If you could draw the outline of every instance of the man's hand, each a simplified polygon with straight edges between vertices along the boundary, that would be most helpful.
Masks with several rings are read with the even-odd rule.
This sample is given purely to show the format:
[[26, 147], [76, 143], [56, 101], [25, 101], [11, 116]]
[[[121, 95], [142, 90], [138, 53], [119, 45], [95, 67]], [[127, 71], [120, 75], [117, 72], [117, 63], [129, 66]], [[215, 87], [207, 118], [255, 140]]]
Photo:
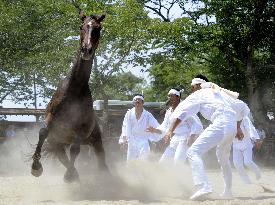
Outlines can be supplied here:
[[173, 135], [173, 132], [172, 131], [168, 131], [163, 138], [165, 144], [169, 142]]
[[176, 118], [171, 124], [169, 129], [165, 136], [164, 135], [164, 139], [163, 137], [165, 143], [168, 143], [173, 136], [173, 133], [176, 128], [181, 122], [182, 121], [178, 118]]
[[123, 150], [127, 150], [128, 148], [128, 142], [127, 141], [123, 143], [122, 143], [120, 147], [122, 151]]
[[128, 148], [128, 141], [126, 136], [121, 137], [123, 138], [123, 142], [120, 147], [122, 150], [127, 150]]
[[190, 147], [195, 141], [198, 137], [198, 136], [193, 134], [193, 135], [190, 136], [187, 140], [187, 146]]
[[146, 132], [148, 132], [160, 134], [162, 133], [162, 131], [158, 129], [151, 126], [150, 126], [146, 128]]
[[255, 143], [255, 148], [256, 150], [260, 150], [263, 142], [262, 140], [257, 140]]
[[244, 135], [242, 130], [239, 126], [239, 128], [237, 128], [237, 132], [236, 137], [238, 140], [242, 140], [244, 137]]
[[154, 133], [156, 129], [154, 127], [150, 126], [146, 128], [146, 132], [149, 132]]

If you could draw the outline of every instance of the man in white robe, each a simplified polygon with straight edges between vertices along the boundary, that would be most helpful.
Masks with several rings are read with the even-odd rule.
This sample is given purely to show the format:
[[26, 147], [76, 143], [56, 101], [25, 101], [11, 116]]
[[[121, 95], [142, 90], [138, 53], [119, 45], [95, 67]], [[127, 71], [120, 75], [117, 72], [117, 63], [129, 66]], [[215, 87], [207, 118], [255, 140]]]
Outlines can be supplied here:
[[252, 140], [255, 144], [255, 148], [259, 149], [261, 145], [261, 141], [259, 136], [256, 130], [248, 116], [247, 116], [242, 120], [241, 124], [241, 128], [244, 134], [244, 138], [240, 140], [236, 138], [234, 138], [233, 143], [233, 161], [234, 165], [242, 179], [245, 183], [250, 184], [251, 184], [251, 181], [249, 177], [245, 171], [244, 165], [254, 172], [255, 175], [257, 180], [261, 178], [261, 173], [257, 165], [253, 162], [252, 157], [252, 149], [253, 147]]
[[155, 127], [159, 126], [158, 122], [151, 113], [144, 109], [143, 105], [144, 103], [144, 99], [142, 95], [137, 95], [133, 98], [133, 102], [135, 107], [127, 111], [123, 121], [121, 137], [120, 136], [119, 144], [123, 144], [128, 146], [127, 151], [127, 161], [137, 159], [141, 159], [145, 160], [148, 158], [150, 151], [149, 140], [154, 141], [157, 139], [154, 134], [146, 132], [146, 128], [150, 126]]
[[196, 199], [207, 194], [212, 193], [212, 188], [209, 183], [205, 172], [202, 157], [202, 155], [212, 148], [216, 147], [216, 155], [222, 170], [224, 181], [224, 192], [220, 195], [224, 198], [232, 198], [232, 193], [231, 189], [232, 185], [232, 172], [229, 158], [232, 142], [237, 132], [237, 136], [241, 138], [243, 134], [240, 129], [237, 130], [237, 124], [239, 127], [241, 121], [244, 116], [244, 107], [236, 106], [236, 110], [233, 109], [233, 104], [235, 103], [235, 99], [231, 97], [219, 89], [215, 89], [207, 87], [202, 89], [202, 84], [209, 80], [198, 78], [193, 80], [191, 85], [198, 85], [198, 89], [179, 104], [172, 115], [174, 120], [165, 136], [167, 139], [172, 138], [174, 131], [179, 124], [187, 119], [187, 118], [200, 112], [204, 118], [212, 122], [201, 134], [187, 151], [187, 157], [191, 164], [193, 179], [194, 183], [199, 189], [189, 199]]
[[[187, 158], [186, 153], [188, 146], [188, 141], [191, 141], [203, 131], [203, 127], [201, 122], [197, 115], [195, 115], [186, 119], [186, 121], [179, 124], [179, 126], [175, 129], [173, 138], [171, 139], [170, 143], [164, 152], [159, 162], [167, 161], [165, 160], [173, 159], [175, 164], [177, 164], [181, 162], [185, 162]], [[168, 97], [170, 108], [166, 111], [164, 119], [162, 123], [159, 127], [153, 128], [155, 127], [148, 127], [147, 131], [160, 134], [160, 138], [162, 138], [169, 128], [171, 123], [171, 116], [181, 100], [181, 95], [179, 90], [172, 88], [168, 93]]]

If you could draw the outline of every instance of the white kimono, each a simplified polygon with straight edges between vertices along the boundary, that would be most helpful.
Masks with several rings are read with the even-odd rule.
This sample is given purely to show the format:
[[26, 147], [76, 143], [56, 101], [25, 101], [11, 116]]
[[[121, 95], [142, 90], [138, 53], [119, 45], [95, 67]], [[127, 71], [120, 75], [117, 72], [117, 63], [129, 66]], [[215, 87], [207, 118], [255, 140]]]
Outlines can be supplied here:
[[[167, 147], [160, 160], [160, 162], [162, 162], [167, 159], [174, 158], [174, 163], [177, 164], [177, 163], [186, 161], [187, 156], [186, 155], [187, 147], [188, 149], [187, 142], [188, 138], [192, 135], [198, 135], [203, 131], [203, 127], [201, 122], [197, 115], [195, 115], [190, 117], [186, 120], [181, 122], [174, 131], [174, 135], [171, 140], [169, 146]], [[171, 124], [171, 116], [173, 112], [173, 108], [169, 108], [166, 112], [164, 119], [162, 123], [158, 128], [162, 131], [162, 136], [167, 132]]]
[[253, 162], [252, 157], [252, 151], [253, 145], [251, 141], [256, 141], [260, 138], [256, 130], [248, 116], [247, 116], [242, 120], [241, 124], [241, 128], [245, 137], [241, 140], [236, 139], [238, 138], [234, 138], [233, 143], [233, 161], [234, 165], [241, 177], [241, 179], [246, 183], [250, 185], [251, 181], [249, 177], [246, 173], [245, 170], [244, 165], [249, 168], [249, 169], [255, 173], [257, 179], [259, 179], [261, 175], [258, 166]]
[[[154, 134], [147, 132], [146, 133], [146, 128], [150, 126], [154, 127], [158, 127], [159, 125], [158, 121], [156, 120], [152, 114], [144, 109], [139, 120], [136, 119], [135, 110], [135, 108], [131, 108], [133, 109], [128, 110], [126, 114], [125, 115], [122, 127], [122, 133], [119, 141], [120, 145], [122, 143], [128, 142], [127, 159], [127, 161], [135, 159], [147, 159], [150, 152], [149, 140], [152, 141], [157, 141], [158, 137]], [[122, 137], [127, 137], [125, 138]]]
[[238, 106], [240, 107], [235, 106], [236, 100], [222, 92], [217, 91], [210, 88], [205, 88], [197, 91], [188, 96], [186, 99], [179, 104], [172, 115], [172, 118], [178, 118], [184, 121], [189, 117], [200, 112], [205, 119], [209, 120], [213, 123], [207, 127], [187, 151], [187, 157], [191, 164], [194, 185], [209, 186], [207, 177], [206, 176], [202, 159], [202, 155], [212, 148], [216, 147], [216, 155], [222, 170], [225, 184], [224, 193], [231, 192], [232, 182], [232, 172], [229, 158], [232, 142], [236, 134], [237, 128], [236, 120], [242, 119], [245, 112], [243, 113], [244, 107]]

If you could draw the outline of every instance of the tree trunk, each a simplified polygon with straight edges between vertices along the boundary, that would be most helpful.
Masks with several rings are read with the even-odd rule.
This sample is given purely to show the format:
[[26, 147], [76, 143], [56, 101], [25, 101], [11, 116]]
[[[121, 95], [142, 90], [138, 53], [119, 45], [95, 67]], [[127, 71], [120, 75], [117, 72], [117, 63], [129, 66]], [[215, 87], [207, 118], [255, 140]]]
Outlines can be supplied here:
[[268, 92], [267, 88], [265, 90], [267, 81], [265, 83], [259, 82], [257, 81], [254, 70], [253, 63], [253, 49], [252, 47], [248, 47], [247, 52], [246, 79], [247, 83], [248, 95], [248, 103], [254, 118], [256, 128], [260, 126], [264, 129], [267, 135], [267, 137], [271, 137], [273, 131], [275, 127], [272, 122], [268, 117], [267, 114], [268, 110], [267, 106], [264, 105], [268, 104], [264, 101], [268, 101], [266, 92]]

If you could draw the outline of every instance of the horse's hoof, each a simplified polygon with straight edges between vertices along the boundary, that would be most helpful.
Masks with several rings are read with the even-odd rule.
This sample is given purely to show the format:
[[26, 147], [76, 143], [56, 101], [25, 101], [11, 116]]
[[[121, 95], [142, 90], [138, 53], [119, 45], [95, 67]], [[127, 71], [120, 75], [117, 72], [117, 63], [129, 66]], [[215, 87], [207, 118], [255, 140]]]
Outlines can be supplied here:
[[41, 176], [43, 172], [43, 168], [41, 163], [38, 161], [34, 161], [32, 165], [31, 174], [36, 177], [37, 177]]
[[80, 181], [78, 172], [77, 172], [76, 168], [71, 168], [73, 169], [68, 169], [65, 174], [64, 177], [64, 182], [67, 183], [78, 182]]

